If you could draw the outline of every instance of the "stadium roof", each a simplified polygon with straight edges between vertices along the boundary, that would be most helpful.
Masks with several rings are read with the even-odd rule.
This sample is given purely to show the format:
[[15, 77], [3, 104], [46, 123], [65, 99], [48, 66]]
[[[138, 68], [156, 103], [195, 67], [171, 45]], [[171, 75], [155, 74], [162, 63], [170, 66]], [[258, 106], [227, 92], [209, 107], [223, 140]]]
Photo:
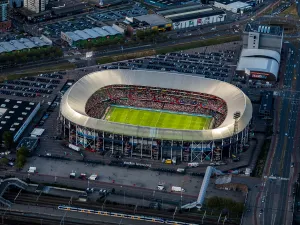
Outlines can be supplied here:
[[32, 37], [28, 39], [26, 38], [22, 38], [18, 40], [12, 40], [8, 42], [0, 42], [0, 54], [5, 52], [9, 52], [32, 48], [45, 46], [52, 45], [52, 43], [45, 38], [43, 37]]
[[[244, 130], [252, 117], [252, 105], [248, 97], [239, 89], [233, 85], [217, 80], [183, 74], [177, 74], [165, 72], [161, 72], [137, 70], [105, 70], [92, 73], [85, 76], [74, 84], [64, 95], [60, 107], [60, 111], [65, 118], [75, 124], [97, 130], [108, 132], [140, 137], [164, 139], [165, 140], [176, 140], [199, 141], [218, 140], [230, 137], [233, 135], [235, 121], [233, 118], [233, 114], [238, 111], [242, 114], [238, 122], [238, 132]], [[137, 126], [126, 124], [122, 124], [89, 117], [85, 111], [85, 106], [89, 98], [98, 90], [103, 87], [110, 85], [116, 85], [118, 84], [137, 85], [184, 90], [210, 94], [221, 98], [226, 102], [228, 111], [225, 119], [221, 125], [217, 128], [208, 130], [177, 130]]]
[[260, 49], [243, 49], [237, 66], [237, 70], [241, 71], [247, 69], [251, 71], [257, 71], [270, 73], [274, 75], [276, 80], [277, 79], [279, 70], [280, 60], [280, 54], [277, 52], [272, 50]]
[[159, 14], [167, 18], [170, 15], [172, 15], [180, 13], [188, 13], [196, 11], [201, 11], [212, 10], [212, 7], [208, 6], [203, 6], [199, 4], [187, 4], [189, 5], [185, 5], [169, 7], [166, 9], [155, 11]]

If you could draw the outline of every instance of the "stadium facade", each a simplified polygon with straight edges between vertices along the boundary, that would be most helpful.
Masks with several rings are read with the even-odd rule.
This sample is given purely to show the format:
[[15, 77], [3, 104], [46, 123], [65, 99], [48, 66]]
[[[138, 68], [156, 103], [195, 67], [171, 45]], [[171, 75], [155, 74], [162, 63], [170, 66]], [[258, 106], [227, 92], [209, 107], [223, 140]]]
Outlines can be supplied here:
[[[106, 70], [88, 74], [78, 81], [64, 94], [60, 107], [60, 120], [62, 135], [68, 142], [87, 150], [96, 151], [110, 151], [114, 154], [120, 154], [129, 157], [149, 158], [158, 160], [175, 157], [179, 160], [188, 162], [193, 161], [201, 161], [206, 160], [217, 161], [243, 150], [244, 146], [248, 144], [249, 128], [249, 124], [252, 117], [252, 105], [248, 97], [239, 89], [231, 84], [216, 80], [182, 74], [174, 73], [152, 71], [132, 70]], [[160, 89], [168, 93], [185, 93], [189, 93], [193, 96], [198, 96], [196, 101], [191, 105], [186, 105], [186, 107], [198, 107], [199, 100], [206, 102], [222, 99], [225, 104], [220, 112], [225, 112], [221, 121], [216, 127], [205, 130], [183, 130], [141, 126], [136, 126], [128, 124], [112, 122], [101, 118], [92, 117], [86, 111], [86, 107], [89, 100], [95, 93], [104, 88], [111, 86], [121, 87], [123, 84], [125, 89], [130, 86], [139, 87], [146, 87], [152, 89]], [[214, 109], [206, 108], [204, 112], [209, 112], [213, 115], [219, 115], [219, 109]], [[111, 104], [111, 99], [105, 99], [105, 104]], [[185, 103], [180, 100], [180, 107], [185, 107]], [[98, 107], [95, 102], [94, 107]], [[200, 102], [199, 105], [205, 105]]]

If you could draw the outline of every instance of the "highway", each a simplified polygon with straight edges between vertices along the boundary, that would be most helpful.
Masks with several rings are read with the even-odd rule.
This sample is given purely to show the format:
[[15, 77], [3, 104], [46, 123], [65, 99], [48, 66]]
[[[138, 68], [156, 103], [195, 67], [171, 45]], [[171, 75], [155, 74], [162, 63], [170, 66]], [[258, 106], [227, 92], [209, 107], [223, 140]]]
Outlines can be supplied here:
[[286, 68], [282, 83], [284, 91], [279, 91], [276, 101], [275, 110], [275, 114], [279, 119], [275, 119], [273, 139], [270, 153], [269, 154], [261, 184], [261, 186], [249, 193], [246, 206], [249, 210], [245, 213], [244, 224], [278, 225], [291, 224], [293, 211], [293, 195], [292, 191], [295, 178], [295, 174], [297, 174], [297, 164], [292, 169], [291, 164], [292, 154], [295, 154], [295, 138], [297, 135], [297, 121], [299, 109], [300, 89], [300, 78], [299, 61], [298, 61], [300, 49], [297, 49], [289, 43], [286, 49], [289, 52], [286, 61]]

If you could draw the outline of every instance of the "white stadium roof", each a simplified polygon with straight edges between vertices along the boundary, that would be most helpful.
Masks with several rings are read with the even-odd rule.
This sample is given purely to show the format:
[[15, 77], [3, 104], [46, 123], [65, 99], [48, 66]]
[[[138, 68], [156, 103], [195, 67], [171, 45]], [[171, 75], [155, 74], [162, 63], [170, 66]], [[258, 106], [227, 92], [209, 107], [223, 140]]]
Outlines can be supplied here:
[[[60, 108], [61, 113], [66, 119], [75, 124], [92, 129], [131, 136], [162, 139], [167, 140], [202, 141], [217, 140], [233, 136], [234, 124], [233, 114], [238, 111], [242, 114], [238, 122], [238, 133], [245, 129], [252, 117], [252, 105], [248, 97], [239, 89], [231, 84], [216, 80], [182, 74], [163, 72], [136, 70], [105, 70], [103, 71], [95, 72], [87, 75], [78, 81], [64, 94]], [[117, 85], [119, 84], [136, 85], [165, 88], [175, 89], [205, 93], [219, 97], [226, 102], [228, 111], [225, 119], [221, 125], [217, 128], [208, 130], [177, 130], [137, 126], [112, 122], [100, 119], [92, 118], [87, 115], [85, 111], [85, 106], [89, 98], [98, 90], [103, 87], [110, 85]]]
[[260, 49], [243, 49], [238, 63], [237, 68], [236, 70], [241, 71], [247, 69], [251, 71], [257, 71], [270, 73], [274, 75], [277, 80], [279, 70], [280, 60], [280, 54], [277, 52], [272, 50]]

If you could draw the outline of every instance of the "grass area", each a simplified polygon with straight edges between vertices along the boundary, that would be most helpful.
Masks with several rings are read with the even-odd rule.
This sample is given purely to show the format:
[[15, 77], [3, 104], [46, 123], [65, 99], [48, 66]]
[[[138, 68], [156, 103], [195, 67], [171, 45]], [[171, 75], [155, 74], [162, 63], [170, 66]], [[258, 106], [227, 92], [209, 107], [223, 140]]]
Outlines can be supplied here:
[[60, 64], [52, 65], [40, 67], [32, 69], [25, 69], [18, 73], [7, 74], [0, 76], [0, 82], [4, 81], [5, 80], [11, 80], [18, 79], [24, 77], [35, 76], [42, 73], [53, 72], [70, 69], [72, 69], [76, 68], [75, 64], [69, 63], [64, 63]]
[[219, 37], [211, 38], [209, 39], [196, 41], [187, 43], [174, 45], [166, 47], [158, 48], [154, 50], [140, 51], [133, 53], [124, 54], [112, 56], [102, 57], [97, 58], [96, 61], [99, 64], [105, 64], [119, 61], [137, 58], [155, 55], [158, 54], [163, 54], [195, 48], [214, 45], [226, 43], [228, 42], [239, 41], [242, 39], [239, 35], [234, 35], [236, 36]]
[[139, 51], [131, 53], [123, 54], [119, 55], [111, 56], [100, 57], [96, 59], [97, 64], [105, 64], [120, 61], [126, 60], [143, 57], [154, 55], [156, 54], [156, 51], [154, 50], [147, 50], [145, 51]]
[[186, 130], [199, 130], [208, 129], [212, 118], [204, 116], [199, 115], [185, 114], [181, 114], [173, 112], [164, 111], [158, 110], [153, 110], [130, 108], [116, 107], [112, 106], [106, 116], [106, 120], [114, 122], [143, 126], [161, 128], [181, 129]]
[[207, 46], [215, 45], [219, 44], [228, 43], [226, 42], [240, 41], [241, 39], [240, 35], [236, 35], [234, 36], [230, 36], [211, 38], [209, 39], [196, 41], [172, 46], [160, 48], [156, 50], [156, 53], [159, 54], [164, 54], [172, 52], [181, 51], [196, 48]]
[[265, 139], [265, 141], [263, 145], [260, 153], [258, 157], [258, 160], [252, 174], [253, 174], [253, 176], [261, 178], [260, 177], [262, 176], [264, 168], [268, 154], [270, 147], [271, 143], [271, 139]]
[[297, 10], [297, 4], [293, 3], [295, 4], [293, 4], [288, 8], [279, 14], [280, 16], [284, 16], [288, 15], [296, 18], [299, 18]]

